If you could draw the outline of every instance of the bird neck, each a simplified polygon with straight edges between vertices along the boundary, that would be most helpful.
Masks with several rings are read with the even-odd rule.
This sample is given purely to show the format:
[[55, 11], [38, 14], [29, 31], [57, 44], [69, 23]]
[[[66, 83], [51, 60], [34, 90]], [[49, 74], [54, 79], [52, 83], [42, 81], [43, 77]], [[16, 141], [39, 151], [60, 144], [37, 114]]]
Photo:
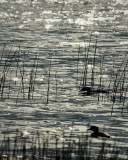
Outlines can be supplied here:
[[99, 133], [99, 130], [94, 130], [96, 131], [92, 131], [95, 133]]

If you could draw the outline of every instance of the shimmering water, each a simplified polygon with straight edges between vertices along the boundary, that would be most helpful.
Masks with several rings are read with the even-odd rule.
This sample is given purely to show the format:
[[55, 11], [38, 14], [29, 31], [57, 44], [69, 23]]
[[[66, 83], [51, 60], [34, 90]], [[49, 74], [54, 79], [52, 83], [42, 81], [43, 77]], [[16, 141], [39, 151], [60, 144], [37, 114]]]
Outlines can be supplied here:
[[[128, 0], [87, 0], [45, 0], [41, 1], [37, 0], [32, 1], [22, 0], [21, 1], [17, 0], [10, 1], [2, 0], [0, 3], [0, 35], [1, 39], [0, 44], [1, 64], [1, 82], [4, 74], [6, 71], [3, 94], [1, 89], [0, 116], [1, 131], [7, 128], [10, 130], [15, 132], [16, 129], [29, 131], [33, 135], [35, 130], [44, 131], [44, 130], [59, 131], [63, 125], [68, 129], [74, 121], [74, 128], [78, 131], [85, 131], [85, 135], [89, 124], [96, 125], [108, 131], [114, 138], [115, 136], [126, 145], [128, 141], [128, 121], [127, 92], [124, 106], [119, 101], [114, 104], [113, 113], [111, 115], [112, 107], [111, 97], [105, 96], [100, 96], [100, 101], [98, 102], [98, 96], [82, 96], [78, 93], [82, 83], [81, 79], [85, 58], [85, 48], [87, 53], [89, 50], [88, 62], [88, 79], [87, 84], [90, 85], [92, 66], [97, 41], [95, 69], [95, 86], [99, 85], [100, 76], [102, 75], [102, 81], [104, 88], [108, 88], [112, 74], [119, 72], [123, 75], [121, 70], [126, 69], [125, 73], [125, 91], [127, 91], [128, 80], [127, 71], [128, 26]], [[48, 105], [47, 102], [48, 81], [49, 83], [49, 94]], [[102, 73], [101, 72], [101, 62], [103, 62]], [[31, 95], [28, 94], [31, 88]], [[3, 67], [7, 65], [7, 70]], [[34, 86], [33, 88], [30, 84]]]

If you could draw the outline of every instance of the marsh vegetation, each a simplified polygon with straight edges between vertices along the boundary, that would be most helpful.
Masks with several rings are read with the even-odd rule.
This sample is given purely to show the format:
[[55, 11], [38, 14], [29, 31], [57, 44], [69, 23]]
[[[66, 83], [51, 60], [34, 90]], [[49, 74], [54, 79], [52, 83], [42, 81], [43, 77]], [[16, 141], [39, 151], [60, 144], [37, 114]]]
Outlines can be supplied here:
[[[127, 47], [128, 43], [127, 20], [127, 8], [128, 4], [127, 0], [107, 0], [109, 1], [95, 0], [38, 0], [26, 1], [28, 0], [17, 1], [19, 0], [12, 1], [2, 0], [0, 3], [0, 19], [1, 29], [0, 33], [1, 37], [0, 48], [0, 138], [0, 159], [93, 159], [117, 159], [122, 160], [127, 159], [128, 136], [128, 56]], [[108, 132], [113, 138], [105, 140], [103, 139], [90, 137], [91, 133], [87, 133], [87, 128], [92, 125], [96, 125], [103, 131]]]

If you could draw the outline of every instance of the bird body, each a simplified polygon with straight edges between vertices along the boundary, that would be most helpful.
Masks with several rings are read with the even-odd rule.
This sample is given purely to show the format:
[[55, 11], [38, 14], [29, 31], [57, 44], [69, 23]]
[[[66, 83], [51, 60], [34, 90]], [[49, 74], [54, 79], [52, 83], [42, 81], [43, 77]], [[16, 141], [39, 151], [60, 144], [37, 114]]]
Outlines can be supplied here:
[[84, 86], [79, 92], [85, 95], [86, 93], [86, 95], [90, 95], [100, 93], [108, 93], [108, 91], [103, 89], [93, 89], [90, 87]]
[[102, 137], [111, 138], [111, 137], [108, 133], [104, 132], [100, 132], [99, 129], [99, 127], [95, 126], [91, 126], [88, 130], [94, 131], [93, 132], [91, 135], [91, 137], [96, 137], [94, 138]]

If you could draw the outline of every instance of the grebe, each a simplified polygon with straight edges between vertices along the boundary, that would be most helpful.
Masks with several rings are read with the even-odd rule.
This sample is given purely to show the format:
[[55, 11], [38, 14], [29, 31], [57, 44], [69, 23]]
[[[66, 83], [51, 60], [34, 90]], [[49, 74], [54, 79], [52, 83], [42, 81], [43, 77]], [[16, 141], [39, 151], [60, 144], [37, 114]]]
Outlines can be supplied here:
[[100, 93], [108, 93], [108, 91], [103, 89], [91, 89], [91, 87], [84, 86], [79, 92], [82, 94], [89, 95]]
[[88, 130], [94, 131], [93, 132], [91, 135], [91, 137], [96, 137], [94, 138], [102, 137], [111, 138], [111, 137], [108, 133], [104, 132], [99, 132], [99, 127], [95, 126], [91, 126]]

